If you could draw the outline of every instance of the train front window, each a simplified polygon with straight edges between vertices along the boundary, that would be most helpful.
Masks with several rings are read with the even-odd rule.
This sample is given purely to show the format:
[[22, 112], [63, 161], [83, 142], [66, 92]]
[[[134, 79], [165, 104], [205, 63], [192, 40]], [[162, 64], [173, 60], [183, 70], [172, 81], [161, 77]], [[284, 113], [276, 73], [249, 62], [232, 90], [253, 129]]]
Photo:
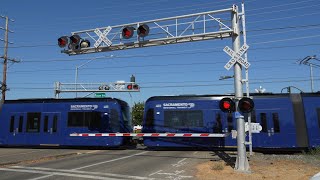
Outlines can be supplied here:
[[191, 111], [164, 111], [164, 126], [169, 127], [203, 127], [203, 115], [202, 111], [198, 110], [195, 110]]
[[131, 120], [130, 111], [128, 107], [121, 107], [121, 108], [123, 119], [125, 126], [127, 126], [131, 127]]
[[41, 113], [39, 112], [34, 112], [30, 113], [27, 113], [27, 123], [26, 132], [40, 132], [40, 123]]
[[[100, 112], [68, 112], [68, 127], [84, 127], [95, 128], [99, 128], [101, 117]], [[56, 119], [53, 123], [54, 123], [53, 125], [57, 127], [57, 116]]]

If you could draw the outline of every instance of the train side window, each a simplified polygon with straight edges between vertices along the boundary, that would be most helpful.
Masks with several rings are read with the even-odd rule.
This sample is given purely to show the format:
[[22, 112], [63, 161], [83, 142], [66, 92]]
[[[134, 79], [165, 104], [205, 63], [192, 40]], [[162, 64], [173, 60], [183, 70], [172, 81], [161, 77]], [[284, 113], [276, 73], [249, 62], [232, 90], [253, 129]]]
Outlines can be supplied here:
[[110, 114], [110, 128], [111, 128], [113, 132], [119, 132], [120, 128], [120, 124], [119, 115], [118, 111], [115, 109], [111, 109]]
[[216, 121], [213, 128], [213, 132], [216, 133], [221, 133], [222, 131], [222, 120], [221, 115], [222, 114], [218, 113], [216, 115]]
[[[251, 123], [256, 123], [256, 116], [255, 111], [252, 111], [251, 114]], [[244, 113], [244, 118], [245, 122], [248, 122], [249, 113]]]
[[23, 128], [23, 116], [20, 116], [19, 119], [19, 123], [18, 132], [22, 132]]
[[[68, 112], [68, 127], [85, 127], [94, 128], [98, 128], [100, 124], [100, 121], [101, 117], [99, 112]], [[56, 118], [56, 124], [57, 122], [57, 117], [55, 114]], [[57, 129], [57, 126], [56, 127]]]
[[10, 123], [10, 132], [13, 132], [14, 130], [14, 116], [11, 116]]
[[41, 113], [39, 112], [34, 112], [30, 113], [27, 113], [27, 127], [26, 132], [40, 132], [40, 123]]
[[266, 113], [260, 113], [260, 117], [262, 129], [262, 132], [267, 132], [268, 127], [267, 126], [267, 117]]
[[256, 117], [256, 112], [253, 110], [251, 113], [251, 121], [252, 123], [256, 123], [257, 122]]
[[154, 109], [152, 108], [150, 109], [148, 109], [146, 116], [146, 125], [147, 127], [151, 127], [154, 126]]
[[320, 108], [317, 108], [318, 121], [318, 125], [320, 129]]
[[280, 132], [279, 115], [278, 113], [272, 113], [273, 122], [274, 126], [274, 132], [279, 133]]
[[56, 115], [54, 115], [53, 120], [53, 125], [52, 126], [53, 130], [51, 131], [56, 132], [57, 132], [57, 126], [58, 116]]
[[188, 111], [190, 110], [182, 111], [184, 110], [179, 110], [177, 111], [164, 111], [164, 117], [165, 121], [164, 122], [164, 126], [169, 127], [203, 127], [203, 115], [202, 111], [198, 110]]
[[48, 132], [48, 121], [49, 117], [47, 116], [45, 116], [44, 119], [44, 125], [43, 132]]
[[232, 113], [228, 113], [227, 116], [228, 130], [228, 132], [231, 132], [233, 128], [233, 118]]

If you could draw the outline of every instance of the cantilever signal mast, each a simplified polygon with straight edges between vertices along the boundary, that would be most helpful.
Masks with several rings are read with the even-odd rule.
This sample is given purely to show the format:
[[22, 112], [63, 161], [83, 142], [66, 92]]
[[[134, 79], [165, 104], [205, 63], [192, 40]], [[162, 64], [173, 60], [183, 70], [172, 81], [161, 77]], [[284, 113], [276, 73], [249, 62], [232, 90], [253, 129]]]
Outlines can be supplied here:
[[[234, 72], [234, 85], [235, 99], [237, 126], [237, 139], [238, 153], [235, 168], [236, 170], [245, 172], [249, 171], [249, 165], [246, 153], [244, 116], [240, 113], [239, 105], [239, 101], [243, 96], [243, 90], [242, 83], [248, 80], [242, 80], [242, 65], [247, 69], [251, 64], [242, 58], [244, 47], [250, 47], [245, 45], [241, 46], [240, 41], [241, 36], [240, 25], [240, 18], [244, 16], [244, 5], [241, 14], [238, 10], [238, 6], [234, 5], [230, 8], [186, 15], [172, 17], [139, 22], [105, 27], [73, 32], [72, 31], [71, 36], [63, 36], [58, 39], [58, 45], [62, 48], [66, 48], [60, 52], [70, 55], [74, 55], [121, 50], [154, 46], [182, 43], [216, 39], [232, 38], [233, 47], [228, 55], [232, 56], [228, 70], [233, 66]], [[242, 27], [246, 26], [243, 22]]]

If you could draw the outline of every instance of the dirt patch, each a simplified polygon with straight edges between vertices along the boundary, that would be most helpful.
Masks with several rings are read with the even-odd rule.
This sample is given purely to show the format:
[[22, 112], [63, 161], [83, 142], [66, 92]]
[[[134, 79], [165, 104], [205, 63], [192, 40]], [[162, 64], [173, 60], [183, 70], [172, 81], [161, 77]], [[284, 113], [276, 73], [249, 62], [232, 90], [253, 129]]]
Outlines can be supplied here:
[[[241, 173], [234, 170], [232, 166], [224, 161], [223, 160], [206, 162], [197, 166], [197, 173], [196, 175], [197, 179], [224, 180], [235, 179], [240, 180], [244, 180], [277, 179], [300, 180], [310, 179], [311, 177], [320, 172], [320, 166], [318, 163], [319, 161], [316, 162], [304, 161], [310, 157], [303, 158], [303, 156], [272, 156], [260, 155], [256, 155], [252, 158], [251, 158], [249, 163], [250, 165], [251, 173]], [[318, 158], [310, 158], [312, 159], [316, 159]]]

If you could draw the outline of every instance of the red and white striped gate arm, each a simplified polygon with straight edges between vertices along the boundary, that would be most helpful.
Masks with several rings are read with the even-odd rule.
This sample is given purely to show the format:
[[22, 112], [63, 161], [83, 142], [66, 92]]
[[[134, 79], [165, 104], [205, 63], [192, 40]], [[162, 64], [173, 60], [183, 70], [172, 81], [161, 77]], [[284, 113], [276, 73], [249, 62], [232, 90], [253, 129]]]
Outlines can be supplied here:
[[220, 133], [222, 134], [216, 133], [73, 133], [69, 135], [71, 136], [91, 137], [103, 137], [101, 136], [107, 137], [105, 136], [114, 137], [226, 137], [230, 134], [228, 133]]

